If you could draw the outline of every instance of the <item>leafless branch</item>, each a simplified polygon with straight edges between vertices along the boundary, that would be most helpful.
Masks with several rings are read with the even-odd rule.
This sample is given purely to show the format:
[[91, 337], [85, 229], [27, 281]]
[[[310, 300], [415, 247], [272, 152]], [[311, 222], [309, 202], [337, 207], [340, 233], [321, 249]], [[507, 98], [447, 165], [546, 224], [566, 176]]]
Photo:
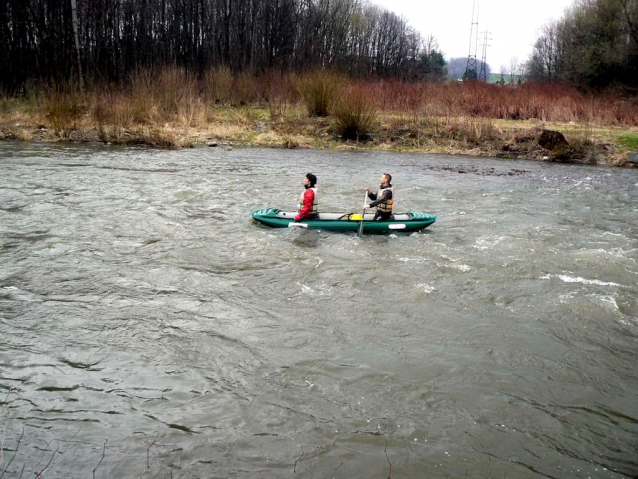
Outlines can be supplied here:
[[391, 463], [388, 456], [387, 451], [387, 439], [385, 443], [384, 454], [385, 452], [386, 459], [389, 465], [389, 472], [388, 479], [391, 479], [392, 464]]
[[[81, 425], [78, 429], [69, 440], [57, 439], [58, 443], [58, 447], [57, 451], [58, 453], [57, 458], [54, 457], [52, 463], [51, 460], [47, 468], [52, 468], [62, 455], [65, 453], [69, 446], [71, 441], [78, 435], [82, 428]], [[63, 448], [60, 451], [60, 446], [61, 442], [65, 444]], [[47, 447], [51, 444], [48, 442]], [[41, 462], [39, 460], [38, 464]]]
[[297, 459], [294, 464], [293, 474], [294, 473], [296, 473], [296, 466], [298, 462], [304, 454], [304, 449], [302, 445], [302, 452], [300, 456]]
[[11, 463], [12, 463], [16, 456], [18, 452], [21, 441], [24, 435], [24, 429], [23, 427], [21, 435], [18, 440], [16, 446], [14, 453], [14, 454], [9, 462], [0, 475], [0, 479], [2, 479], [7, 471]]
[[55, 456], [58, 452], [60, 447], [59, 441], [58, 440], [58, 444], [49, 461], [45, 467], [40, 472], [36, 474], [35, 479], [41, 478], [43, 473], [49, 468]]
[[101, 458], [99, 462], [96, 466], [92, 472], [93, 474], [93, 479], [95, 479], [95, 474], [98, 468], [101, 464], [103, 460], [105, 457], [105, 449], [108, 439], [105, 439], [103, 447], [103, 453]]
[[4, 446], [6, 435], [6, 422], [3, 427], [3, 433], [2, 440], [0, 443], [0, 466], [4, 461]]
[[153, 445], [155, 445], [157, 437], [156, 439], [155, 437], [152, 442], [147, 449], [147, 466], [146, 468], [140, 477], [140, 479], [141, 479], [145, 476], [146, 472], [150, 469], [150, 450]]

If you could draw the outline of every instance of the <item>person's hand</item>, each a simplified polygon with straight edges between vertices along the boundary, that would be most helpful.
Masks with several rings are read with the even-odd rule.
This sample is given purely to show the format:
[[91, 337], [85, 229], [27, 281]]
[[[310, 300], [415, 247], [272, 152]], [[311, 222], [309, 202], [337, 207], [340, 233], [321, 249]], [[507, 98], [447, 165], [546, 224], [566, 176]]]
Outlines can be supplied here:
[[371, 208], [369, 204], [365, 204], [363, 207], [363, 209], [369, 209]]
[[369, 187], [365, 187], [365, 191], [368, 192], [369, 192]]
[[300, 216], [296, 216], [294, 219], [295, 222], [300, 222], [301, 218]]

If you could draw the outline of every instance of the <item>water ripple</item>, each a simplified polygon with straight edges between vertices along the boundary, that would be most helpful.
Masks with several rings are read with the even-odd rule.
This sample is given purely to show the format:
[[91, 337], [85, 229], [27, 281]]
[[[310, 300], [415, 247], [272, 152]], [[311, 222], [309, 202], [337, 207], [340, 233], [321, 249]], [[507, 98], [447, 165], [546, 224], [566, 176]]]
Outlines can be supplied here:
[[[432, 155], [238, 149], [230, 152], [208, 149], [175, 151], [78, 145], [40, 145], [0, 142], [0, 411], [4, 450], [15, 456], [5, 475], [37, 474], [51, 458], [50, 477], [77, 477], [94, 471], [105, 476], [281, 477], [295, 474], [310, 477], [371, 477], [388, 475], [388, 460], [396, 477], [586, 477], [612, 479], [637, 476], [636, 343], [638, 336], [638, 227], [635, 222], [636, 171]], [[391, 171], [395, 180], [399, 209], [436, 213], [440, 220], [422, 234], [379, 236], [269, 229], [250, 222], [250, 212], [268, 205], [294, 209], [309, 163], [318, 176], [323, 209], [335, 211], [359, 211], [364, 186], [374, 186], [380, 172]]]

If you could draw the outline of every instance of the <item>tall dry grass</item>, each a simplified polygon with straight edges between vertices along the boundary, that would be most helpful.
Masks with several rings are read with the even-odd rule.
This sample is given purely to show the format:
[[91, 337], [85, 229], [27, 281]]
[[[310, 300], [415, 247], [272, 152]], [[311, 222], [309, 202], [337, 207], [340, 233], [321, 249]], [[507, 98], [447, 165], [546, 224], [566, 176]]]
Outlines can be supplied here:
[[635, 101], [612, 94], [584, 93], [572, 87], [563, 85], [541, 84], [527, 84], [512, 86], [503, 86], [478, 82], [460, 83], [456, 82], [436, 83], [413, 83], [388, 80], [365, 83], [368, 92], [378, 110], [385, 113], [422, 111], [431, 116], [450, 118], [467, 117], [518, 120], [536, 120], [548, 122], [584, 122], [600, 125], [638, 126], [638, 105]]
[[134, 122], [134, 108], [132, 102], [121, 96], [111, 92], [107, 92], [97, 96], [93, 111], [93, 117], [95, 121], [99, 139], [104, 142], [125, 143], [125, 139], [128, 132]]
[[319, 70], [303, 75], [299, 80], [298, 89], [310, 116], [328, 116], [338, 90], [341, 85], [347, 84], [345, 78], [338, 74], [330, 71]]
[[234, 77], [229, 67], [221, 67], [213, 70], [207, 70], [202, 77], [203, 89], [203, 98], [206, 102], [214, 104], [230, 105], [232, 102], [232, 97]]
[[366, 89], [355, 85], [342, 89], [334, 102], [333, 112], [335, 129], [338, 135], [345, 139], [358, 141], [369, 139], [370, 135], [373, 131], [376, 118], [376, 109], [367, 93]]
[[[299, 104], [304, 105], [311, 116], [326, 116], [330, 114], [341, 88], [357, 90], [378, 113], [385, 114], [415, 114], [445, 119], [448, 123], [454, 118], [482, 118], [516, 120], [536, 120], [546, 122], [570, 122], [593, 125], [638, 126], [638, 101], [609, 94], [589, 94], [564, 85], [530, 84], [503, 86], [476, 82], [461, 84], [456, 82], [440, 83], [412, 83], [393, 80], [353, 81], [331, 72], [319, 71], [299, 76], [272, 73], [254, 77], [246, 74], [234, 75], [227, 67], [207, 72], [200, 78], [178, 67], [166, 67], [158, 70], [137, 70], [130, 75], [128, 90], [114, 90], [111, 100], [118, 104], [118, 98], [131, 102], [124, 117], [132, 116], [132, 123], [150, 125], [162, 122], [179, 122], [190, 124], [211, 120], [211, 111], [220, 106], [244, 106], [268, 109], [272, 120], [283, 118], [287, 109]], [[44, 98], [44, 110], [55, 129], [62, 130], [71, 128], [79, 121], [86, 103], [76, 93], [51, 90]], [[88, 96], [100, 97], [96, 90]], [[120, 117], [122, 113], [110, 116]]]
[[[307, 140], [296, 135], [319, 138], [327, 136], [330, 123], [339, 135], [346, 139], [362, 140], [371, 136], [390, 143], [397, 141], [417, 147], [433, 143], [458, 142], [470, 146], [507, 136], [499, 129], [497, 120], [529, 120], [541, 122], [574, 122], [574, 128], [584, 127], [582, 138], [591, 139], [591, 131], [598, 126], [638, 127], [638, 101], [616, 95], [586, 93], [567, 86], [532, 84], [505, 86], [476, 83], [413, 83], [395, 80], [350, 80], [332, 72], [318, 71], [299, 76], [274, 72], [259, 75], [235, 74], [228, 68], [213, 69], [199, 76], [180, 67], [135, 70], [129, 77], [126, 87], [93, 84], [84, 96], [72, 88], [40, 89], [42, 93], [25, 99], [0, 102], [0, 114], [4, 119], [15, 118], [14, 109], [21, 108], [22, 116], [34, 124], [50, 126], [61, 139], [79, 139], [85, 132], [95, 131], [98, 140], [128, 144], [139, 142], [176, 146], [187, 144], [189, 135], [249, 141], [257, 135], [296, 139], [285, 144], [307, 144]], [[310, 120], [301, 113], [304, 108], [310, 116], [332, 116], [331, 120]]]
[[68, 138], [71, 132], [77, 128], [86, 110], [84, 99], [78, 92], [67, 92], [60, 88], [56, 87], [49, 91], [44, 97], [43, 108], [45, 117], [50, 123], [54, 129], [57, 135], [63, 138]]
[[608, 94], [585, 94], [571, 87], [560, 85], [551, 85], [531, 84], [517, 87], [499, 87], [491, 96], [502, 98], [497, 107], [492, 106], [493, 110], [488, 110], [488, 114], [495, 118], [518, 119], [537, 119], [550, 122], [571, 122], [601, 125], [620, 125], [629, 126], [638, 125], [638, 110], [637, 105], [632, 105], [624, 98]]
[[270, 120], [274, 122], [284, 122], [287, 111], [294, 105], [299, 103], [301, 98], [297, 86], [299, 83], [299, 78], [293, 74], [266, 73], [257, 78], [256, 82], [259, 86], [259, 100], [268, 107]]

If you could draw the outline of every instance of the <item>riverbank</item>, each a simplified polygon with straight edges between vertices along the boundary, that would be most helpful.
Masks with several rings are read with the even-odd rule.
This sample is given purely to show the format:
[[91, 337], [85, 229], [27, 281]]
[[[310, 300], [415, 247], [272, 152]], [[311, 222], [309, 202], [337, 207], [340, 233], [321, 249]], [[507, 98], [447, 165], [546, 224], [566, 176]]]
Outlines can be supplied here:
[[146, 145], [166, 148], [255, 146], [343, 150], [358, 149], [454, 154], [617, 166], [633, 166], [638, 145], [638, 104], [625, 99], [584, 96], [574, 90], [543, 85], [513, 86], [438, 84], [403, 84], [388, 82], [359, 83], [328, 76], [265, 79], [237, 78], [219, 72], [207, 81], [194, 79], [179, 70], [171, 70], [155, 76], [132, 78], [128, 88], [109, 91], [96, 88], [84, 94], [52, 91], [23, 98], [0, 99], [0, 139], [57, 142], [97, 142], [122, 145]]
[[[329, 118], [304, 117], [303, 112], [272, 120], [265, 109], [221, 109], [218, 118], [201, 125], [191, 126], [176, 122], [159, 125], [138, 125], [125, 127], [93, 124], [90, 119], [77, 121], [60, 129], [45, 117], [16, 113], [0, 119], [0, 139], [54, 142], [97, 142], [122, 145], [145, 145], [164, 148], [257, 146], [262, 147], [348, 150], [365, 149], [465, 155], [616, 166], [631, 166], [629, 154], [638, 141], [638, 128], [616, 127], [594, 127], [572, 123], [547, 123], [535, 121], [494, 120], [482, 118], [430, 118], [419, 125], [408, 118], [395, 115], [386, 115], [379, 118], [379, 124], [364, 141], [344, 140], [335, 133]], [[554, 144], [538, 142], [544, 131], [559, 132], [565, 140]]]

